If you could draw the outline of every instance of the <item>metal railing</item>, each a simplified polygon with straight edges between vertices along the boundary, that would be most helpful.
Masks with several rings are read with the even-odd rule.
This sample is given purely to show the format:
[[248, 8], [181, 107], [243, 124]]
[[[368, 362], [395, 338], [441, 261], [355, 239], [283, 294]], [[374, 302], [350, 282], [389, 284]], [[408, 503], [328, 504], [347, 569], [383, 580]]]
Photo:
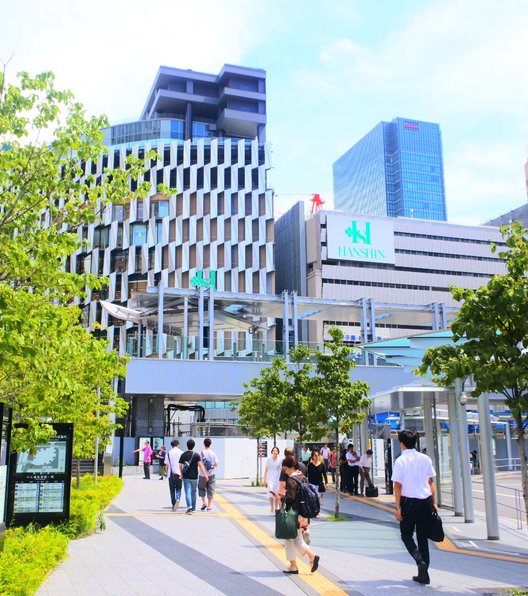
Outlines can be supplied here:
[[[504, 508], [514, 512], [518, 531], [523, 529], [523, 521], [526, 517], [526, 514], [522, 492], [520, 489], [500, 484], [496, 484], [496, 489], [503, 491], [511, 491], [514, 502], [514, 505], [509, 505], [501, 500], [501, 502], [497, 501], [497, 507]], [[480, 497], [473, 494], [473, 499], [481, 501], [485, 501], [484, 496]], [[477, 481], [477, 484], [484, 484]]]

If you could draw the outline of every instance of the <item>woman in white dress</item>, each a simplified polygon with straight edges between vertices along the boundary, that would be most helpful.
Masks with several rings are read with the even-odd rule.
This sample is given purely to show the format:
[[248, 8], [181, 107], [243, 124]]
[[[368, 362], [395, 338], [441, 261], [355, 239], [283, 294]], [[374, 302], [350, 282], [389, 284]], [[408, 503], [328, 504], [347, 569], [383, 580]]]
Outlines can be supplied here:
[[271, 451], [271, 455], [267, 460], [264, 475], [264, 483], [267, 489], [267, 495], [269, 499], [270, 506], [270, 510], [273, 514], [276, 509], [280, 507], [279, 486], [279, 478], [281, 473], [282, 467], [281, 461], [279, 457], [279, 450], [275, 445]]

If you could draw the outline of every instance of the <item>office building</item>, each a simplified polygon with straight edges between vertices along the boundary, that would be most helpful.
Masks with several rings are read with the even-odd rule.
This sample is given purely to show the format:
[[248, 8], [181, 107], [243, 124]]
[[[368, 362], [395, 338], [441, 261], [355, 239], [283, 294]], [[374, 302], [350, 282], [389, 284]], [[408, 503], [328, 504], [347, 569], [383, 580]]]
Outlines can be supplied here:
[[515, 221], [519, 221], [524, 225], [522, 226], [528, 227], [528, 203], [521, 206], [499, 216], [487, 222], [486, 225], [495, 226], [509, 225], [511, 223]]
[[337, 160], [333, 165], [334, 203], [336, 209], [357, 214], [424, 219], [443, 221], [447, 220], [441, 135], [438, 124], [396, 117], [392, 122], [381, 122]]
[[[504, 272], [504, 263], [490, 249], [490, 242], [504, 245], [498, 227], [457, 225], [434, 221], [361, 215], [334, 211], [319, 211], [305, 221], [298, 218], [299, 204], [275, 223], [282, 236], [293, 238], [301, 233], [293, 227], [305, 227], [305, 250], [285, 244], [276, 254], [277, 290], [301, 292], [302, 288], [294, 275], [284, 276], [281, 270], [293, 271], [302, 258], [305, 264], [307, 296], [346, 302], [356, 301], [360, 309], [357, 321], [330, 320], [310, 325], [309, 336], [302, 339], [320, 343], [326, 325], [335, 324], [341, 326], [348, 341], [358, 343], [369, 340], [390, 338], [429, 330], [445, 328], [460, 306], [452, 297], [449, 289], [451, 285], [468, 288], [476, 288], [486, 283], [495, 274]], [[409, 310], [408, 318], [400, 316], [396, 323], [391, 319], [389, 305], [397, 306], [401, 311]], [[367, 326], [370, 332], [365, 338]]]
[[[121, 353], [139, 353], [147, 357], [155, 349], [158, 330], [118, 319], [101, 305], [100, 299], [124, 307], [135, 307], [134, 297], [147, 289], [161, 284], [166, 288], [193, 288], [200, 284], [211, 285], [218, 290], [267, 294], [274, 293], [273, 230], [273, 196], [267, 185], [269, 150], [266, 144], [266, 76], [264, 70], [225, 65], [217, 75], [160, 66], [139, 121], [109, 127], [103, 133], [109, 151], [95, 163], [85, 163], [86, 171], [101, 177], [104, 168], [124, 168], [127, 155], [132, 154], [141, 158], [151, 149], [157, 150], [159, 160], [149, 160], [144, 178], [153, 185], [150, 194], [144, 201], [134, 200], [124, 205], [107, 205], [100, 221], [79, 230], [79, 236], [90, 243], [71, 257], [69, 270], [108, 276], [110, 285], [102, 291], [89, 291], [84, 309], [86, 324], [101, 323], [112, 345]], [[156, 189], [160, 182], [178, 190], [173, 196], [161, 196]], [[181, 341], [175, 348], [190, 357], [194, 354], [195, 344], [182, 346]], [[220, 335], [220, 341], [231, 341], [230, 337]]]

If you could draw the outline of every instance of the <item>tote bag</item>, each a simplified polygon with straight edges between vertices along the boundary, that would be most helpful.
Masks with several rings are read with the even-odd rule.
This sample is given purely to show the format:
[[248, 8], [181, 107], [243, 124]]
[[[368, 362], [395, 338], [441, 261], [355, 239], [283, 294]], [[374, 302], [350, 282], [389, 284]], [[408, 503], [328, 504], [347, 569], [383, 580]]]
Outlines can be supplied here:
[[441, 542], [445, 539], [442, 521], [436, 510], [433, 509], [429, 522], [429, 525], [427, 533], [427, 537], [435, 542]]
[[298, 513], [291, 507], [288, 511], [284, 505], [279, 509], [275, 511], [275, 537], [279, 539], [292, 539], [296, 538], [298, 530]]

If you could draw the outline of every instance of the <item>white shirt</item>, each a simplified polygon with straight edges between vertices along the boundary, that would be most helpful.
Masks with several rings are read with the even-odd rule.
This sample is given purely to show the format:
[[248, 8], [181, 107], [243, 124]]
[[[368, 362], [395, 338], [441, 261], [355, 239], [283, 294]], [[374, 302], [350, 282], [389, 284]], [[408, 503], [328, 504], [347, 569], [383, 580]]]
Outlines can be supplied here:
[[326, 461], [329, 458], [330, 450], [328, 447], [323, 447], [321, 450], [321, 454]]
[[[350, 467], [359, 466], [360, 458], [360, 454], [357, 452], [351, 452], [347, 451], [345, 456], [348, 464]], [[356, 459], [357, 457], [357, 461], [353, 461]]]
[[431, 459], [426, 455], [416, 451], [415, 449], [404, 449], [395, 462], [391, 481], [400, 483], [402, 486], [401, 495], [406, 497], [420, 499], [425, 499], [432, 495], [428, 480], [436, 475]]
[[169, 464], [170, 472], [175, 474], [180, 475], [179, 461], [183, 451], [177, 447], [173, 447], [167, 454], [165, 461]]
[[[218, 459], [214, 451], [210, 449], [205, 449], [199, 453], [202, 459], [202, 463], [207, 458], [214, 467], [209, 471], [207, 473], [208, 476], [213, 476], [215, 473], [215, 464], [218, 464]], [[198, 472], [199, 476], [204, 477], [204, 475], [200, 467], [198, 467]], [[204, 465], [205, 468], [205, 462]]]
[[359, 466], [362, 467], [370, 468], [372, 463], [372, 456], [369, 456], [365, 454], [365, 455], [362, 456], [359, 462]]

